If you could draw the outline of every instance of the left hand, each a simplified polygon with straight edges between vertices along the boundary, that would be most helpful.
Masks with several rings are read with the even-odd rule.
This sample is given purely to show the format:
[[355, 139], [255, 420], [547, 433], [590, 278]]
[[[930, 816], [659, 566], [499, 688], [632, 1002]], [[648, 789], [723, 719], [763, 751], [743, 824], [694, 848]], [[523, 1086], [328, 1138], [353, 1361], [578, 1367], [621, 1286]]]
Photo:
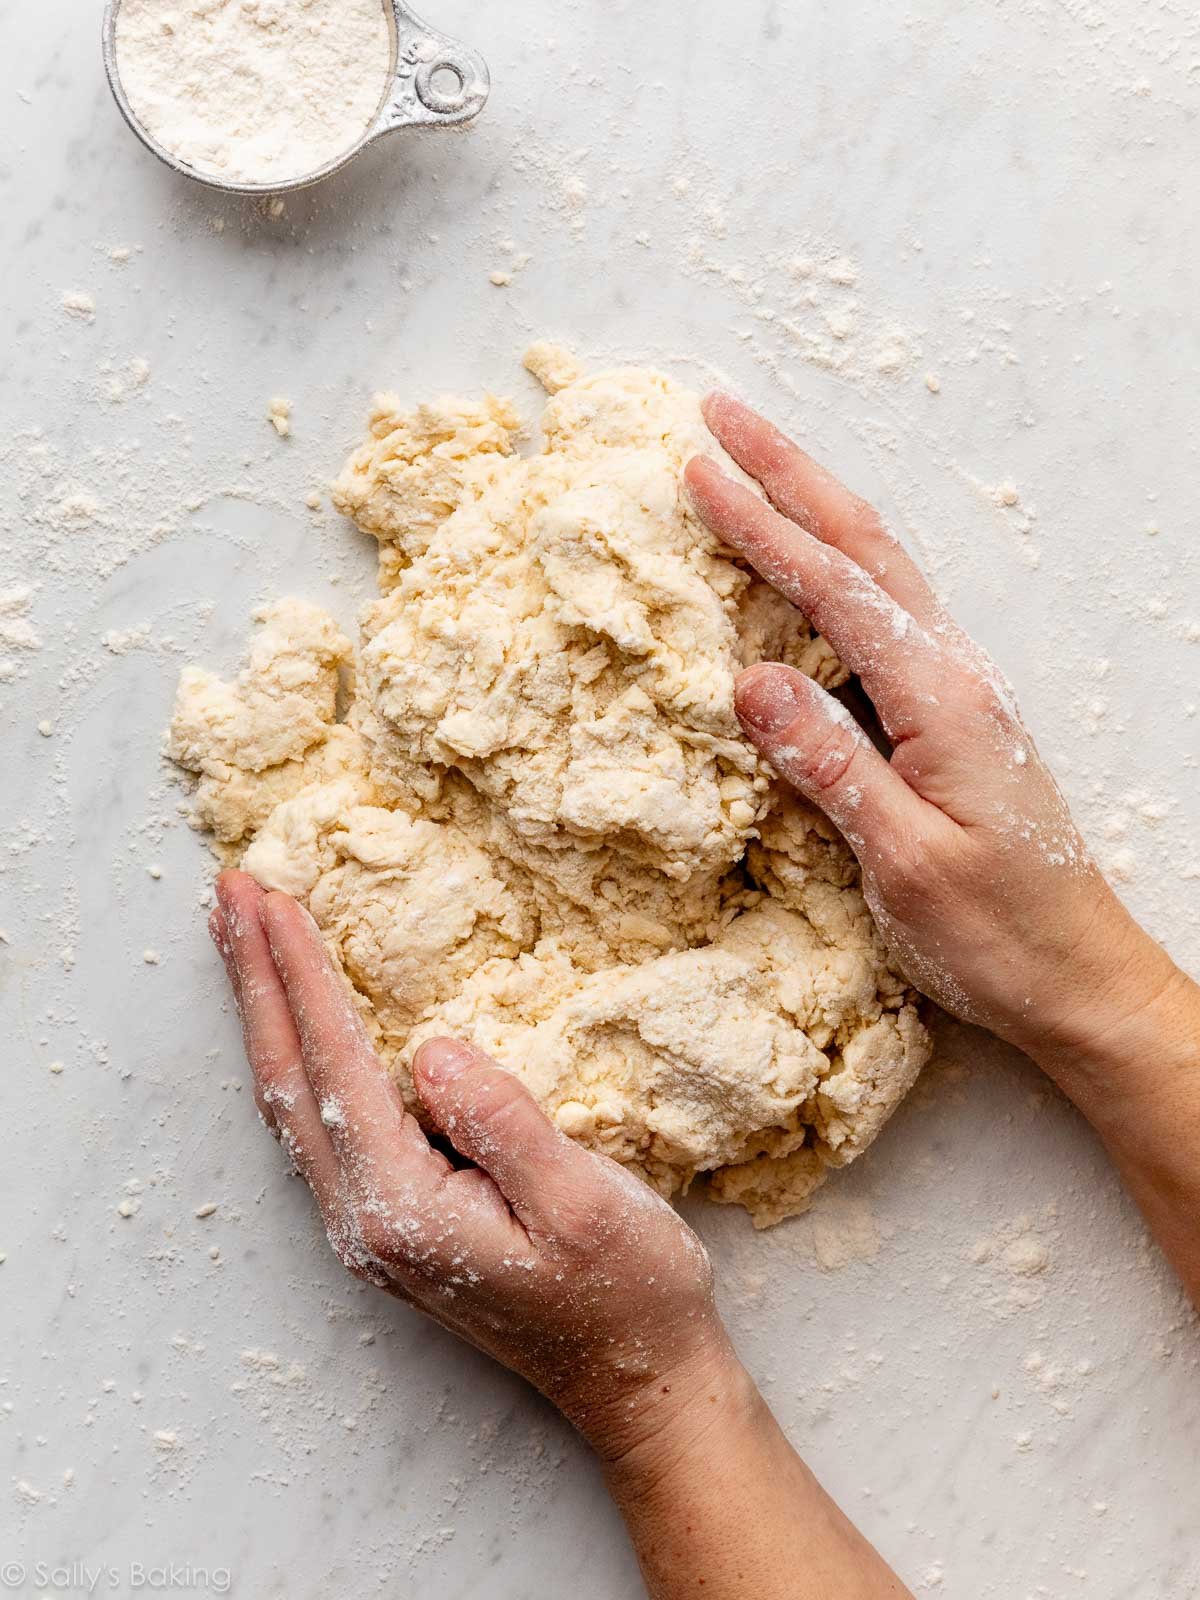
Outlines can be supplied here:
[[746, 1381], [714, 1307], [710, 1265], [701, 1243], [667, 1203], [625, 1169], [567, 1139], [543, 1113], [516, 1077], [470, 1046], [444, 1039], [425, 1042], [414, 1061], [414, 1082], [429, 1119], [467, 1163], [459, 1167], [432, 1146], [369, 1045], [359, 1017], [310, 915], [285, 893], [267, 893], [246, 873], [224, 872], [209, 927], [233, 986], [261, 1112], [314, 1192], [334, 1250], [351, 1272], [403, 1298], [534, 1383], [588, 1438], [609, 1468], [634, 1451], [644, 1457], [655, 1437], [689, 1432], [688, 1411], [707, 1418], [713, 1394], [734, 1391]]

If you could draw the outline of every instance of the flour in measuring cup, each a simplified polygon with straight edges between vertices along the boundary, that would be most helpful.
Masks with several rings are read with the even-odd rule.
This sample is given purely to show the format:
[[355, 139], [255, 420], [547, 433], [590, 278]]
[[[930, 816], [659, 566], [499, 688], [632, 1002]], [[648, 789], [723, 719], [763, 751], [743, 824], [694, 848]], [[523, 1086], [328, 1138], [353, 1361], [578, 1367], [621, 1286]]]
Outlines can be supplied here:
[[390, 62], [390, 38], [382, 0], [121, 0], [115, 31], [117, 71], [130, 108], [147, 132], [179, 161], [204, 175], [236, 183], [283, 183], [318, 170], [354, 145], [367, 129], [381, 102]]

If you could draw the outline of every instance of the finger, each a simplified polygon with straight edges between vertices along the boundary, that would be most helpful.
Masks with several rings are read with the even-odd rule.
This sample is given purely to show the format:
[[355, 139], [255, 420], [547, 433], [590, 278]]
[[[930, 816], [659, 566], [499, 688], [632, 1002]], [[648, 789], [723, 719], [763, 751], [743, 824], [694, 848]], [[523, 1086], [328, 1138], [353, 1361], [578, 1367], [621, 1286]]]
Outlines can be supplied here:
[[452, 1169], [446, 1158], [432, 1149], [414, 1118], [406, 1112], [395, 1085], [371, 1047], [343, 979], [335, 970], [313, 919], [294, 899], [280, 892], [270, 892], [263, 901], [263, 921], [271, 953], [298, 1031], [305, 1067], [323, 1119], [348, 1177], [364, 1196], [375, 1197], [437, 1180]]
[[264, 892], [252, 878], [241, 872], [225, 872], [217, 879], [217, 891], [242, 1001], [242, 1021], [246, 1052], [261, 1100], [279, 1128], [281, 1141], [315, 1195], [327, 1221], [338, 1212], [342, 1174], [305, 1070], [301, 1045], [260, 918]]
[[946, 669], [941, 651], [920, 625], [855, 562], [841, 552], [822, 543], [701, 457], [688, 463], [686, 482], [699, 515], [714, 533], [745, 555], [767, 582], [791, 600], [830, 643], [846, 666], [860, 677], [889, 736], [894, 742], [918, 730], [945, 683]]
[[736, 683], [736, 711], [750, 738], [779, 774], [827, 814], [862, 859], [885, 837], [894, 845], [897, 834], [917, 835], [946, 821], [936, 809], [923, 799], [896, 773], [841, 704], [806, 675], [779, 664], [761, 663], [742, 672]]
[[[243, 1002], [240, 980], [223, 911], [219, 906], [210, 915], [208, 925], [210, 935], [222, 960], [233, 995], [236, 1012], [241, 1023], [243, 1016]], [[257, 1082], [252, 1073], [251, 1078], [253, 1096], [260, 1118], [275, 1137], [279, 1138], [279, 1129], [273, 1113], [263, 1098]]]
[[572, 1211], [577, 1215], [596, 1182], [595, 1157], [570, 1140], [551, 1122], [518, 1079], [472, 1045], [449, 1039], [432, 1039], [420, 1045], [413, 1062], [414, 1085], [434, 1121], [459, 1152], [487, 1171], [521, 1223], [532, 1233], [555, 1231]]
[[942, 608], [913, 559], [886, 529], [874, 508], [851, 492], [767, 420], [732, 396], [718, 390], [706, 397], [703, 406], [706, 421], [717, 440], [742, 469], [758, 481], [777, 510], [823, 542], [838, 549], [865, 570], [881, 588], [925, 627], [933, 627], [944, 617]]

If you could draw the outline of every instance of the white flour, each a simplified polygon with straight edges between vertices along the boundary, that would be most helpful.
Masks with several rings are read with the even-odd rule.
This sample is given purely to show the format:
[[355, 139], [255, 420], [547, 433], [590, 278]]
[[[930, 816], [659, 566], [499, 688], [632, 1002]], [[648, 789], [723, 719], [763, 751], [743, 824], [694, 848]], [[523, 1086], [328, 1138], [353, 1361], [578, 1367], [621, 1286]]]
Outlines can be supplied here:
[[390, 58], [389, 35], [381, 0], [123, 0], [117, 18], [116, 43], [119, 78], [134, 114], [157, 142], [195, 171], [234, 182], [255, 183], [285, 182], [318, 170], [353, 145], [365, 131], [381, 101]]

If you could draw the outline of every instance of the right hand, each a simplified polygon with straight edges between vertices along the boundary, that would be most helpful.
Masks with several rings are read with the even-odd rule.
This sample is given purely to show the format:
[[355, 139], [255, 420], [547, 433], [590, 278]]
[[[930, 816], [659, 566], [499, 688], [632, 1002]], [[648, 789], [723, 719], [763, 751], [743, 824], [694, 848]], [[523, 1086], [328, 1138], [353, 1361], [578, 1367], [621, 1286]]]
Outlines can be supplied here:
[[689, 463], [686, 480], [694, 506], [708, 527], [801, 610], [861, 681], [893, 750], [881, 754], [840, 704], [809, 678], [780, 664], [761, 663], [740, 675], [736, 708], [747, 734], [777, 772], [829, 815], [860, 859], [865, 896], [895, 959], [913, 984], [957, 1016], [983, 1025], [1036, 1055], [1085, 1045], [1091, 1030], [1121, 1025], [1123, 1010], [1142, 1006], [1182, 974], [1122, 908], [1091, 858], [1022, 721], [1010, 687], [992, 661], [951, 620], [917, 568], [870, 507], [850, 493], [768, 422], [728, 395], [714, 394], [704, 404], [709, 427], [730, 456], [763, 486], [769, 505], [700, 456]]

